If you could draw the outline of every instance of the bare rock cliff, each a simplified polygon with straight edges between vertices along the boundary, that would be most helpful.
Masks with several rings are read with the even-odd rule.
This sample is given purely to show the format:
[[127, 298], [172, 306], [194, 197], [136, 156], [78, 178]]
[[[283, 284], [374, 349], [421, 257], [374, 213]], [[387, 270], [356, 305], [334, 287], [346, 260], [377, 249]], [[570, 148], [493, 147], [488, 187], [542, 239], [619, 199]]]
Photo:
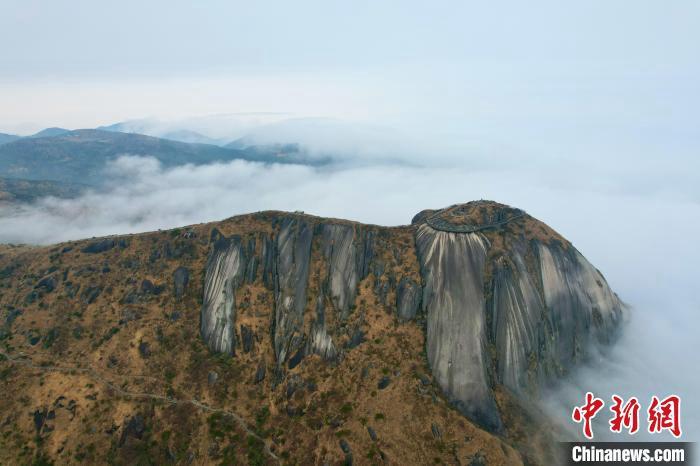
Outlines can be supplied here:
[[279, 378], [302, 362], [307, 354], [318, 354], [329, 363], [337, 362], [364, 340], [365, 317], [356, 302], [361, 288], [371, 289], [376, 299], [399, 323], [414, 320], [424, 325], [427, 358], [434, 379], [452, 404], [465, 415], [494, 432], [503, 428], [494, 393], [496, 385], [503, 386], [523, 400], [535, 398], [541, 388], [555, 381], [590, 356], [593, 346], [612, 343], [620, 327], [625, 308], [601, 275], [571, 244], [547, 226], [518, 209], [486, 200], [418, 213], [410, 226], [393, 228], [364, 225], [338, 220], [329, 220], [298, 214], [280, 214], [272, 220], [271, 233], [259, 233], [257, 240], [213, 234], [206, 271], [201, 319], [201, 335], [211, 350], [234, 355], [241, 342], [236, 330], [236, 289], [245, 281], [274, 289], [274, 319], [269, 323]]

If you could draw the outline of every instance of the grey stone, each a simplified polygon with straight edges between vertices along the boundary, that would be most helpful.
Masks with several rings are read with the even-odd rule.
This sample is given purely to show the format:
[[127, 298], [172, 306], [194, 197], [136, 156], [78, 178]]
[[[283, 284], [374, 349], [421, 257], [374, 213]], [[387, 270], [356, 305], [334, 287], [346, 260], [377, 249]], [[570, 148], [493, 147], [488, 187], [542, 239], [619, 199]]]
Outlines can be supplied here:
[[242, 342], [242, 346], [244, 353], [248, 353], [252, 350], [254, 342], [254, 334], [252, 330], [249, 326], [245, 325], [241, 325], [240, 328], [241, 338]]
[[248, 260], [245, 274], [247, 283], [252, 283], [256, 280], [258, 265], [258, 258], [255, 253], [256, 249], [256, 245], [255, 238], [251, 238], [248, 242], [247, 252], [246, 250]]
[[288, 360], [288, 367], [290, 370], [295, 368], [296, 366], [300, 364], [303, 359], [305, 355], [305, 348], [306, 347], [303, 346], [299, 347], [295, 354]]
[[337, 351], [331, 335], [328, 333], [325, 322], [325, 308], [323, 296], [319, 295], [317, 298], [316, 309], [316, 317], [311, 326], [309, 338], [307, 342], [307, 352], [319, 355], [325, 360], [329, 361], [337, 358]]
[[52, 292], [56, 288], [57, 282], [54, 276], [49, 276], [40, 280], [35, 287], [36, 289], [40, 289], [48, 293]]
[[146, 358], [150, 357], [151, 353], [149, 342], [141, 341], [138, 348], [141, 356], [141, 357]]
[[261, 361], [257, 367], [254, 379], [254, 383], [258, 383], [262, 382], [265, 378], [266, 372], [266, 366], [264, 362], [265, 361]]
[[365, 341], [365, 335], [362, 329], [358, 327], [355, 330], [346, 345], [346, 348], [352, 349], [358, 346]]
[[378, 438], [376, 433], [374, 429], [372, 427], [368, 426], [367, 425], [367, 430], [370, 437], [372, 441], [377, 441]]
[[262, 247], [262, 259], [263, 271], [262, 275], [263, 283], [268, 289], [274, 289], [274, 278], [273, 274], [274, 268], [274, 244], [272, 239], [268, 236], [264, 236]]
[[374, 249], [375, 233], [372, 229], [367, 231], [365, 231], [362, 239], [361, 248], [357, 256], [358, 263], [357, 268], [360, 280], [361, 280], [368, 276], [371, 271], [372, 263], [374, 256]]
[[5, 325], [10, 326], [11, 326], [15, 319], [21, 315], [22, 315], [22, 310], [14, 308], [9, 310], [5, 319]]
[[175, 270], [173, 274], [174, 294], [176, 299], [180, 299], [184, 296], [187, 286], [189, 282], [189, 271], [186, 267], [180, 266]]
[[421, 290], [419, 285], [415, 281], [408, 277], [402, 277], [397, 288], [397, 304], [396, 302], [398, 316], [400, 320], [405, 321], [414, 319], [420, 306], [421, 294]]
[[100, 294], [102, 290], [100, 286], [90, 286], [85, 289], [81, 295], [82, 301], [86, 304], [90, 304], [94, 302]]
[[148, 279], [144, 279], [141, 284], [140, 293], [146, 295], [159, 295], [165, 288], [161, 285], [156, 285]]
[[105, 252], [115, 247], [116, 243], [113, 239], [104, 239], [102, 240], [96, 241], [89, 244], [80, 251], [84, 253], [88, 253], [92, 254]]
[[483, 453], [479, 452], [476, 452], [471, 458], [469, 462], [469, 466], [487, 466], [488, 464], [485, 457], [484, 457]]
[[146, 430], [145, 422], [143, 416], [138, 413], [130, 418], [125, 422], [125, 426], [122, 431], [122, 434], [119, 441], [119, 447], [123, 446], [129, 437], [135, 438], [141, 440]]
[[360, 279], [358, 269], [358, 252], [354, 242], [355, 233], [352, 225], [340, 224], [323, 224], [322, 229], [322, 249], [327, 262], [328, 269], [327, 276], [327, 285], [332, 303], [342, 319], [346, 319], [353, 305], [357, 291], [357, 285]]
[[236, 311], [235, 294], [236, 290], [243, 280], [245, 268], [244, 253], [240, 238], [236, 236], [229, 238], [212, 234], [217, 238], [210, 253], [206, 266], [203, 303], [201, 311], [200, 330], [202, 337], [212, 351], [230, 354], [234, 354], [236, 345], [235, 316]]
[[344, 454], [345, 454], [344, 463], [347, 466], [351, 466], [353, 463], [353, 456], [350, 445], [349, 444], [346, 439], [341, 439], [339, 442], [340, 447]]
[[487, 371], [488, 357], [485, 346], [485, 300], [483, 288], [485, 263], [488, 243], [480, 233], [452, 233], [435, 230], [423, 223], [417, 230], [416, 241], [418, 254], [424, 285], [422, 301], [427, 313], [427, 328], [426, 343], [428, 360], [435, 379], [452, 403], [464, 414], [490, 430], [499, 431], [503, 426], [490, 387]]
[[288, 358], [298, 350], [303, 341], [303, 315], [306, 304], [306, 297], [311, 248], [312, 230], [304, 220], [286, 216], [282, 221], [279, 233], [276, 238], [275, 249], [274, 274], [275, 278], [275, 315], [273, 331], [273, 345], [277, 362], [280, 366], [284, 364]]

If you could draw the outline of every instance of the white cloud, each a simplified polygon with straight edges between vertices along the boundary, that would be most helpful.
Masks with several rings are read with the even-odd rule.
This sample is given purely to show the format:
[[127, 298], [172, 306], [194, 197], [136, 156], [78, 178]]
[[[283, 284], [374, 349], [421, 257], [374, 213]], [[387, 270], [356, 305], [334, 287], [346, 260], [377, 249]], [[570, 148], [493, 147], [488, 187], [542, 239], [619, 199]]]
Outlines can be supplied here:
[[612, 175], [601, 170], [595, 183], [585, 169], [577, 173], [533, 161], [533, 170], [515, 163], [511, 169], [485, 164], [477, 171], [462, 164], [420, 164], [411, 156], [408, 163], [374, 163], [333, 165], [322, 167], [254, 163], [242, 161], [201, 166], [183, 166], [165, 170], [154, 158], [123, 156], [109, 166], [111, 180], [103, 191], [91, 191], [76, 199], [62, 200], [49, 197], [29, 206], [0, 208], [0, 241], [48, 244], [70, 239], [178, 227], [260, 210], [301, 210], [321, 216], [346, 218], [383, 225], [407, 224], [418, 211], [481, 198], [492, 199], [521, 207], [561, 232], [604, 273], [614, 290], [633, 307], [631, 323], [620, 343], [597, 369], [580, 371], [551, 397], [550, 409], [568, 422], [571, 406], [581, 401], [581, 393], [589, 389], [603, 396], [612, 391], [642, 398], [676, 392], [685, 398], [684, 426], [688, 439], [698, 438], [700, 413], [692, 397], [700, 391], [695, 358], [700, 351], [697, 336], [700, 301], [696, 294], [696, 266], [700, 261], [700, 251], [696, 244], [700, 231], [700, 205], [693, 200], [694, 191], [670, 192], [664, 184], [650, 190], [622, 184], [610, 186], [598, 181]]

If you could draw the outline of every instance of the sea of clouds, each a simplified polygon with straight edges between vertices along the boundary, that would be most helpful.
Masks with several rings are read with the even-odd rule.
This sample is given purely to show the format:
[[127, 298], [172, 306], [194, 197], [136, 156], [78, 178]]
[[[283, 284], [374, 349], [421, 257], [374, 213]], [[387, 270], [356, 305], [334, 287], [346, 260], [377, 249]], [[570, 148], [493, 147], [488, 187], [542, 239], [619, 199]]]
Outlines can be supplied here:
[[[606, 277], [613, 289], [631, 306], [630, 321], [618, 344], [597, 365], [579, 370], [547, 398], [546, 409], [570, 426], [572, 435], [580, 435], [580, 428], [568, 421], [573, 405], [582, 403], [587, 390], [608, 401], [611, 394], [639, 397], [644, 410], [651, 395], [679, 394], [683, 399], [684, 439], [698, 438], [700, 378], [697, 369], [700, 298], [697, 292], [697, 266], [700, 262], [700, 208], [697, 195], [681, 168], [671, 173], [640, 162], [625, 171], [625, 162], [578, 165], [545, 159], [490, 159], [482, 153], [458, 153], [452, 148], [407, 143], [393, 144], [384, 137], [333, 148], [324, 137], [320, 150], [307, 141], [310, 152], [343, 154], [333, 164], [321, 166], [255, 163], [242, 160], [201, 166], [188, 165], [167, 169], [146, 155], [125, 155], [111, 162], [105, 171], [105, 183], [75, 199], [44, 198], [30, 205], [0, 207], [0, 242], [49, 244], [73, 239], [156, 230], [218, 220], [239, 214], [269, 209], [290, 211], [301, 210], [314, 215], [344, 218], [381, 225], [409, 224], [413, 215], [425, 208], [438, 208], [475, 199], [491, 199], [520, 207], [565, 235]], [[596, 433], [604, 435], [608, 412], [601, 414]], [[380, 152], [391, 156], [374, 158]]]

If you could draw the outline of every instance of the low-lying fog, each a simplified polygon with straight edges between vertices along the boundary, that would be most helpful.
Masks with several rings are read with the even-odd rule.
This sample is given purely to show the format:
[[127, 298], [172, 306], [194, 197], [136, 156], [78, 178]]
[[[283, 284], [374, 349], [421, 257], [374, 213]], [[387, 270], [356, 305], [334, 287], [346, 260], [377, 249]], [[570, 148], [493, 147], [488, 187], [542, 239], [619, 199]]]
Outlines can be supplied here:
[[[562, 232], [606, 277], [614, 289], [632, 307], [631, 320], [621, 340], [598, 368], [581, 370], [549, 399], [546, 407], [580, 436], [580, 428], [568, 421], [573, 404], [581, 403], [587, 389], [608, 401], [611, 393], [638, 397], [642, 403], [642, 422], [650, 395], [682, 395], [684, 439], [696, 439], [698, 434], [700, 379], [698, 372], [698, 315], [700, 311], [696, 272], [700, 259], [700, 206], [681, 169], [671, 178], [667, 169], [660, 174], [673, 182], [663, 182], [655, 171], [635, 168], [626, 173], [623, 165], [611, 163], [577, 167], [542, 161], [488, 163], [487, 159], [425, 156], [423, 161], [414, 154], [401, 161], [372, 163], [371, 158], [358, 156], [362, 163], [354, 163], [350, 157], [329, 166], [267, 165], [242, 161], [204, 166], [185, 166], [166, 170], [149, 157], [123, 156], [109, 166], [107, 187], [71, 200], [43, 199], [33, 205], [0, 210], [0, 241], [46, 244], [78, 238], [145, 231], [217, 220], [242, 213], [270, 209], [304, 212], [385, 225], [408, 224], [414, 214], [425, 208], [436, 208], [475, 199], [492, 199], [520, 207]], [[596, 431], [600, 437], [608, 430], [603, 422], [610, 417], [606, 407]]]

